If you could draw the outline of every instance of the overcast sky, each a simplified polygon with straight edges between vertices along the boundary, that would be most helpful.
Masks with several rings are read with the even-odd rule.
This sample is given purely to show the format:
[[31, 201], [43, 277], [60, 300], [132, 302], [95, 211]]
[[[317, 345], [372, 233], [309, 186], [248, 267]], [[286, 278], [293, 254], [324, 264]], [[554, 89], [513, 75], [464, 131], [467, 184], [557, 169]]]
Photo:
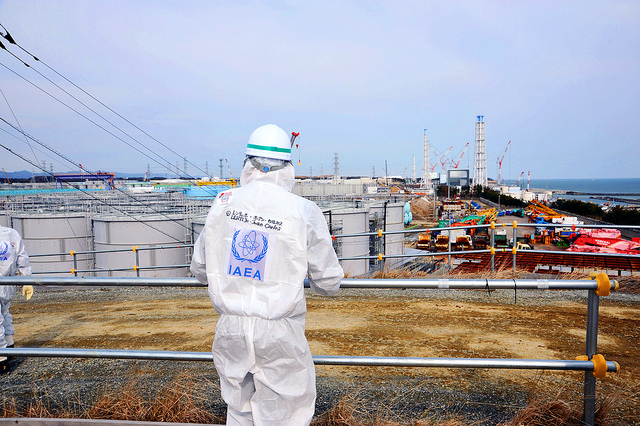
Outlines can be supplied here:
[[[640, 3], [636, 1], [321, 1], [56, 1], [0, 0], [0, 20], [19, 45], [166, 146], [153, 140], [3, 39], [8, 49], [34, 67], [28, 69], [4, 50], [0, 50], [0, 117], [15, 124], [17, 119], [24, 131], [90, 170], [145, 173], [148, 163], [153, 175], [166, 175], [167, 163], [183, 168], [183, 157], [188, 157], [188, 175], [202, 176], [207, 161], [211, 175], [219, 175], [219, 159], [228, 159], [233, 173], [238, 177], [248, 136], [257, 127], [270, 122], [299, 133], [300, 151], [294, 152], [297, 174], [333, 173], [334, 152], [339, 154], [339, 171], [343, 175], [381, 175], [388, 161], [388, 174], [412, 176], [412, 159], [415, 155], [416, 175], [421, 176], [424, 128], [435, 151], [442, 154], [452, 145], [448, 156], [457, 162], [466, 144], [470, 144], [459, 167], [473, 166], [476, 115], [485, 116], [488, 177], [497, 178], [497, 159], [512, 141], [503, 163], [502, 177], [514, 179], [523, 171], [533, 178], [574, 178], [638, 177], [640, 92]], [[53, 163], [54, 171], [71, 171], [74, 167], [40, 147], [32, 152], [19, 133], [0, 121], [0, 142], [34, 162]], [[9, 171], [35, 169], [32, 165], [0, 148], [0, 166]], [[38, 74], [35, 69], [99, 113], [99, 117]], [[83, 118], [79, 113], [108, 130], [111, 134]], [[48, 96], [52, 94], [77, 112]]]

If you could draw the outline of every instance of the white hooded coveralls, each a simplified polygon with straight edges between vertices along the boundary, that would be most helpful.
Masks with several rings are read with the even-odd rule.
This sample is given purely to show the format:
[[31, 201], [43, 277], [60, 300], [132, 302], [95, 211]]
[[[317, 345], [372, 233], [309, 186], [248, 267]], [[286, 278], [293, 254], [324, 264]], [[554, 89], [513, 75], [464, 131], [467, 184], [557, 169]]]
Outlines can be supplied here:
[[[32, 272], [22, 238], [16, 230], [0, 225], [0, 276], [5, 277], [18, 275], [18, 273], [23, 276], [31, 276]], [[11, 315], [9, 311], [10, 305], [16, 291], [16, 287], [9, 285], [0, 285], [0, 348], [7, 348], [7, 338], [13, 344], [14, 329]]]
[[217, 323], [213, 349], [214, 362], [220, 378], [222, 396], [228, 406], [227, 425], [308, 425], [313, 417], [315, 406], [315, 371], [309, 347], [304, 334], [306, 306], [303, 283], [307, 272], [312, 290], [325, 295], [335, 294], [344, 275], [335, 253], [324, 216], [315, 203], [290, 193], [294, 183], [294, 168], [289, 164], [281, 170], [263, 173], [247, 162], [243, 168], [240, 187], [219, 194], [209, 212], [205, 226], [195, 244], [191, 270], [200, 282], [208, 282], [208, 289], [214, 308], [221, 316]]

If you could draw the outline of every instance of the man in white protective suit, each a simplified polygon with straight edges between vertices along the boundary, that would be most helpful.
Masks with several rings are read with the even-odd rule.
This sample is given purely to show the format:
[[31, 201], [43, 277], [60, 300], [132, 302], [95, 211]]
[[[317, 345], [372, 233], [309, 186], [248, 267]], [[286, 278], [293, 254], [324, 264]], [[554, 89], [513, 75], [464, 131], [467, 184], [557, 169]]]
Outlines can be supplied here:
[[[0, 276], [5, 277], [19, 275], [26, 276], [30, 276], [32, 272], [29, 263], [29, 258], [26, 252], [21, 236], [16, 230], [0, 225]], [[14, 330], [12, 316], [9, 311], [10, 305], [16, 290], [15, 286], [11, 285], [0, 285], [0, 348], [14, 347]], [[33, 287], [29, 285], [25, 285], [22, 289], [22, 294], [28, 301], [33, 294]], [[0, 374], [8, 370], [7, 357], [0, 356]]]
[[220, 314], [212, 348], [215, 365], [220, 377], [222, 397], [227, 404], [227, 425], [309, 425], [314, 413], [316, 395], [315, 372], [309, 346], [304, 334], [306, 305], [303, 283], [307, 273], [312, 290], [324, 295], [332, 295], [337, 292], [344, 274], [336, 256], [324, 216], [316, 204], [291, 193], [295, 180], [294, 168], [291, 164], [291, 140], [280, 127], [270, 124], [258, 128], [250, 136], [240, 181], [241, 187], [222, 192], [215, 199], [207, 217], [205, 226], [195, 244], [190, 270], [200, 282], [208, 283], [208, 291], [215, 310]]

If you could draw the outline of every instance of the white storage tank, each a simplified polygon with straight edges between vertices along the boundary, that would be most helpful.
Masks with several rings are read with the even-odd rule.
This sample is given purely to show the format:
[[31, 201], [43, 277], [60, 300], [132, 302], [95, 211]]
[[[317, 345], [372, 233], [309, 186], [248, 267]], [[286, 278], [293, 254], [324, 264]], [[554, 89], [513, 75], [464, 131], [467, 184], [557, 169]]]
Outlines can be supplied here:
[[8, 211], [4, 210], [0, 210], [0, 226], [10, 227], [10, 220], [9, 216]]
[[[330, 216], [327, 212], [325, 215], [327, 222], [331, 221], [334, 226], [340, 224], [341, 228], [340, 234], [349, 234], [369, 232], [369, 212], [364, 209], [350, 208], [352, 209], [344, 209], [332, 210]], [[360, 236], [358, 237], [347, 237], [338, 239], [339, 247], [337, 253], [339, 257], [360, 257], [369, 255], [369, 236]], [[364, 274], [369, 271], [369, 259], [359, 259], [357, 260], [345, 260], [341, 262], [344, 272], [350, 276], [356, 276]]]
[[[381, 218], [380, 223], [382, 228], [384, 227], [383, 231], [404, 231], [404, 203], [386, 203], [386, 209], [384, 203], [374, 205], [369, 208], [370, 214], [370, 218]], [[384, 243], [384, 255], [399, 255], [404, 254], [404, 233], [390, 234], [383, 235]], [[389, 258], [384, 261], [385, 268], [392, 269], [403, 262], [404, 258]], [[386, 211], [386, 220], [384, 219]]]
[[[11, 226], [19, 232], [23, 239], [26, 250], [30, 257], [30, 263], [34, 274], [58, 276], [62, 273], [71, 274], [71, 269], [84, 270], [92, 269], [92, 254], [82, 254], [76, 255], [76, 262], [74, 266], [73, 257], [68, 254], [72, 251], [80, 252], [91, 250], [91, 236], [88, 219], [84, 213], [54, 213], [14, 212], [11, 216]], [[91, 276], [91, 273], [78, 273], [78, 276]], [[35, 256], [41, 254], [58, 254], [54, 256]]]
[[[129, 249], [127, 251], [119, 252], [95, 253], [95, 269], [102, 270], [95, 273], [96, 276], [114, 276], [133, 277], [138, 275], [142, 277], [183, 277], [187, 275], [188, 267], [160, 269], [143, 269], [136, 271], [132, 268], [136, 265], [136, 254], [132, 247], [140, 248], [184, 245], [186, 240], [190, 238], [190, 231], [186, 224], [185, 216], [178, 214], [166, 215], [136, 215], [135, 219], [130, 216], [100, 215], [92, 218], [92, 225], [94, 241], [94, 251]], [[137, 266], [142, 267], [181, 265], [187, 265], [187, 249], [183, 247], [137, 251], [139, 258]], [[114, 271], [109, 269], [125, 269]]]
[[192, 240], [194, 244], [196, 240], [204, 227], [206, 220], [206, 216], [202, 216], [204, 217], [198, 217], [194, 218], [191, 222], [191, 230]]

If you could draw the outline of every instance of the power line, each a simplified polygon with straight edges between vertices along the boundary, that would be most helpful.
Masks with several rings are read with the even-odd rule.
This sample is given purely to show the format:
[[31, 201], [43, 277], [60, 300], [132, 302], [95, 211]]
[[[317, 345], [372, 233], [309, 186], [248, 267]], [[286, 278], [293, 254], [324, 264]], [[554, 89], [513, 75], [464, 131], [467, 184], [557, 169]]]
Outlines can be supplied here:
[[[79, 191], [92, 198], [107, 205], [113, 209], [131, 218], [136, 221], [141, 223], [156, 231], [161, 233], [168, 237], [177, 242], [183, 242], [161, 230], [154, 227], [148, 223], [139, 219], [125, 211], [120, 209], [93, 195], [89, 192], [76, 187], [67, 182], [61, 181], [63, 182], [72, 188]], [[54, 175], [43, 168], [39, 165], [34, 163], [18, 153], [15, 152], [1, 143], [0, 142], [0, 147], [1, 147], [9, 152], [25, 161], [35, 167], [39, 169], [44, 173], [48, 174], [54, 177], [56, 176]]]
[[[3, 97], [17, 124], [20, 128], [22, 131], [22, 127], [6, 97], [2, 89], [0, 89], [0, 93], [1, 93]], [[40, 161], [34, 151], [30, 143], [26, 137], [25, 136], [25, 140], [30, 148], [37, 162], [39, 163]]]
[[[41, 63], [47, 68], [104, 107], [145, 135], [156, 142], [175, 155], [180, 156], [181, 155], [159, 140], [151, 135], [135, 124], [86, 91], [40, 59], [28, 51], [16, 42], [5, 27], [1, 24], [0, 24], [6, 33], [1, 35], [8, 41], [22, 50], [36, 61]], [[46, 79], [82, 104], [96, 114], [133, 139], [135, 139], [93, 110], [46, 77], [34, 68], [33, 69], [41, 76]], [[1, 47], [6, 50], [19, 60], [24, 64], [29, 67], [27, 63], [23, 61], [3, 46]], [[186, 162], [207, 175], [207, 173], [197, 166], [189, 161]], [[188, 175], [185, 169], [185, 175]]]
[[[0, 65], [47, 95], [68, 108], [88, 121], [114, 137], [141, 154], [162, 167], [164, 165], [158, 161], [120, 137], [69, 105], [47, 91], [10, 68], [1, 62]], [[147, 147], [103, 117], [65, 91], [70, 96], [93, 112], [107, 122], [135, 141], [146, 149], [152, 152], [154, 152]], [[163, 160], [168, 161], [158, 154], [154, 154]], [[211, 195], [215, 195], [212, 191], [206, 189]], [[194, 177], [186, 175], [191, 179], [195, 179]], [[59, 88], [64, 91], [65, 90], [56, 85]]]
[[[21, 133], [26, 137], [32, 140], [70, 163], [89, 175], [91, 177], [98, 177], [96, 174], [87, 169], [83, 168], [81, 164], [74, 161], [35, 138], [20, 130], [14, 125], [5, 120], [4, 118], [0, 117], [0, 120], [7, 124], [15, 130]], [[185, 225], [165, 214], [164, 213], [154, 209], [148, 204], [146, 204], [132, 195], [114, 186], [114, 189], [122, 193], [126, 196], [137, 202], [142, 206], [146, 207], [152, 211], [163, 216], [188, 230], [190, 229]], [[55, 179], [55, 175], [45, 171], [46, 173], [51, 174]]]
[[21, 75], [5, 65], [0, 62], [0, 66], [1, 66], [13, 73], [52, 98], [68, 108], [85, 119], [98, 127], [111, 135], [146, 157], [151, 160], [161, 165], [156, 159], [151, 157], [147, 154], [142, 151], [129, 143], [101, 125], [97, 123], [93, 120], [72, 107], [56, 97]]
[[[37, 151], [51, 160], [54, 161], [60, 165], [64, 167], [66, 165], [60, 161], [56, 158], [48, 154], [42, 150], [32, 146], [33, 145], [29, 145], [33, 150]], [[26, 143], [22, 139], [3, 128], [0, 128], [0, 132], [1, 131], [14, 138], [21, 142]]]

